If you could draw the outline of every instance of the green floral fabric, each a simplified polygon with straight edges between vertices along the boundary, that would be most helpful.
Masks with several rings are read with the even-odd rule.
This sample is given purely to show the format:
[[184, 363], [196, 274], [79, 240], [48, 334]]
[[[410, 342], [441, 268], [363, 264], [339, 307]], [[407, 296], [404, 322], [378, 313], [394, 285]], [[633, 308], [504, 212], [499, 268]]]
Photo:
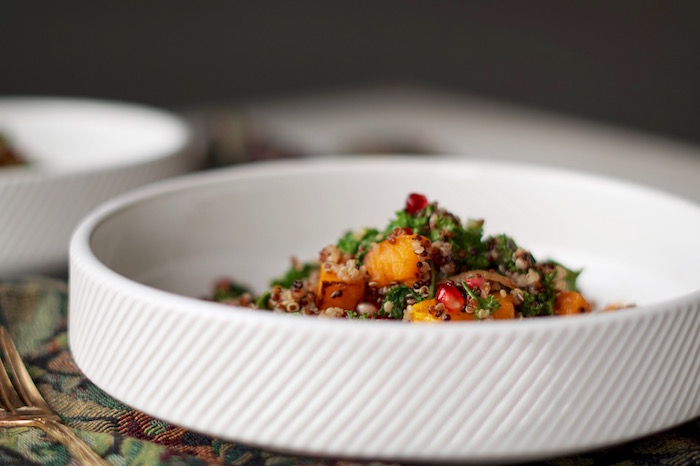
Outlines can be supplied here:
[[[49, 404], [64, 422], [112, 465], [202, 465], [209, 464], [232, 465], [322, 465], [389, 464], [345, 461], [323, 458], [306, 458], [292, 457], [214, 438], [161, 421], [139, 411], [132, 409], [106, 394], [88, 380], [74, 363], [69, 352], [66, 330], [68, 296], [66, 282], [41, 278], [0, 284], [0, 313], [4, 318], [33, 379]], [[700, 465], [700, 420], [696, 420], [672, 430], [616, 447], [571, 457], [554, 459], [528, 465]], [[14, 465], [27, 464], [55, 466], [72, 464], [65, 447], [54, 442], [38, 428], [0, 428], [0, 464]]]

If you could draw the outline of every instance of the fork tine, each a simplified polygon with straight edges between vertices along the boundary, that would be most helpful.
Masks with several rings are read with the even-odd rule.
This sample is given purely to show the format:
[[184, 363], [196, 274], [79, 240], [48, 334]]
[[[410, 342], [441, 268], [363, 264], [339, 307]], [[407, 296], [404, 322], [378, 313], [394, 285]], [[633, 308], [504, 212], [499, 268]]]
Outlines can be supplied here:
[[[8, 331], [4, 326], [0, 326], [0, 345], [5, 362], [6, 369], [10, 370], [10, 375], [16, 382], [13, 391], [11, 382], [6, 380], [10, 385], [6, 386], [5, 381], [0, 381], [3, 387], [3, 392], [9, 392], [9, 397], [12, 402], [15, 409], [21, 407], [23, 402], [25, 405], [34, 407], [49, 412], [50, 409], [35, 385], [24, 365], [18, 352], [10, 336]], [[19, 394], [18, 398], [13, 399], [13, 394], [15, 398]], [[4, 379], [8, 379], [6, 373]], [[18, 400], [20, 404], [16, 404]]]
[[78, 436], [69, 428], [62, 424], [58, 415], [52, 411], [36, 387], [27, 370], [5, 326], [0, 323], [0, 351], [3, 361], [0, 371], [0, 393], [3, 403], [7, 407], [6, 411], [0, 413], [0, 426], [5, 427], [31, 426], [40, 428], [48, 435], [65, 446], [69, 452], [81, 465], [88, 466], [97, 465], [108, 466], [108, 463], [95, 452]]
[[23, 402], [19, 397], [7, 373], [8, 358], [5, 350], [6, 342], [6, 331], [4, 327], [0, 327], [0, 347], [2, 347], [3, 360], [2, 369], [0, 369], [0, 396], [2, 399], [4, 409], [9, 412], [15, 414], [17, 409], [23, 406]]

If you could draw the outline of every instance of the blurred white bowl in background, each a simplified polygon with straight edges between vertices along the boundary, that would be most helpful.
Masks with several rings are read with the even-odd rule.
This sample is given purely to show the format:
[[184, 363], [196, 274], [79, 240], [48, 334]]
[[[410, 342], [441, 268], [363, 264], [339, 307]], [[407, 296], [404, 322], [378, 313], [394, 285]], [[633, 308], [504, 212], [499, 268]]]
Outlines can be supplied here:
[[0, 97], [0, 132], [26, 161], [26, 165], [0, 168], [0, 277], [10, 277], [34, 273], [64, 274], [67, 269], [68, 247], [71, 232], [83, 216], [98, 204], [124, 191], [158, 180], [189, 171], [203, 163], [203, 143], [183, 119], [172, 113], [139, 105], [87, 99], [52, 97]]

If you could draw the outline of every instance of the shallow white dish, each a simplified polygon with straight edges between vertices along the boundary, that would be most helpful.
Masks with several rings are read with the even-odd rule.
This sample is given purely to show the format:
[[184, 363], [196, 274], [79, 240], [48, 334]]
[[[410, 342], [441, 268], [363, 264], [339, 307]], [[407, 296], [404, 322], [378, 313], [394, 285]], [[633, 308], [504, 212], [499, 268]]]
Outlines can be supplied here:
[[0, 130], [26, 161], [26, 165], [0, 169], [0, 278], [33, 273], [66, 273], [68, 254], [68, 245], [72, 231], [83, 216], [100, 203], [124, 191], [167, 177], [184, 173], [202, 163], [203, 144], [183, 119], [172, 113], [138, 105], [86, 99], [42, 97], [1, 97], [0, 102]]
[[[155, 416], [210, 435], [289, 452], [336, 457], [452, 461], [518, 461], [567, 454], [627, 441], [680, 423], [700, 415], [700, 289], [695, 271], [700, 260], [700, 208], [686, 201], [636, 185], [563, 171], [514, 164], [432, 158], [340, 158], [250, 165], [171, 180], [134, 191], [102, 205], [82, 222], [71, 240], [69, 342], [77, 364], [94, 383], [119, 400]], [[262, 290], [269, 279], [287, 268], [290, 254], [310, 259], [349, 228], [385, 224], [410, 191], [423, 192], [462, 217], [485, 217], [486, 233], [507, 232], [539, 257], [550, 255], [571, 266], [586, 266], [580, 282], [585, 294], [600, 302], [635, 301], [637, 309], [573, 317], [442, 325], [320, 320], [228, 307], [199, 299], [221, 275], [233, 276]]]

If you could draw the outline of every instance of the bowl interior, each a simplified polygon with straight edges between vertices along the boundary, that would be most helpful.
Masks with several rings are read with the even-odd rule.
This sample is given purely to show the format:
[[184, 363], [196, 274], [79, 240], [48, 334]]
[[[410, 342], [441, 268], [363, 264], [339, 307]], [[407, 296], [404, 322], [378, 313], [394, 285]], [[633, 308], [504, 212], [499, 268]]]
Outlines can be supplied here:
[[313, 259], [324, 246], [335, 242], [345, 231], [366, 226], [384, 227], [410, 192], [421, 192], [462, 218], [485, 218], [485, 233], [508, 233], [522, 246], [532, 251], [536, 258], [553, 258], [572, 268], [584, 268], [579, 283], [584, 293], [598, 303], [625, 302], [641, 305], [655, 303], [697, 291], [696, 265], [700, 259], [700, 244], [695, 237], [700, 228], [700, 208], [688, 202], [642, 187], [602, 178], [531, 166], [431, 158], [367, 159], [363, 158], [267, 163], [190, 176], [150, 187], [114, 202], [104, 213], [96, 216], [89, 244], [97, 259], [116, 272], [132, 280], [173, 293], [195, 297], [208, 294], [215, 279], [227, 275], [262, 292], [270, 280], [287, 270], [292, 255], [304, 260]]
[[186, 145], [189, 135], [184, 123], [164, 112], [136, 105], [90, 100], [63, 98], [9, 98], [0, 98], [0, 132], [8, 137], [15, 148], [37, 169], [55, 172], [90, 170], [99, 167], [119, 166], [166, 156], [180, 150]]

